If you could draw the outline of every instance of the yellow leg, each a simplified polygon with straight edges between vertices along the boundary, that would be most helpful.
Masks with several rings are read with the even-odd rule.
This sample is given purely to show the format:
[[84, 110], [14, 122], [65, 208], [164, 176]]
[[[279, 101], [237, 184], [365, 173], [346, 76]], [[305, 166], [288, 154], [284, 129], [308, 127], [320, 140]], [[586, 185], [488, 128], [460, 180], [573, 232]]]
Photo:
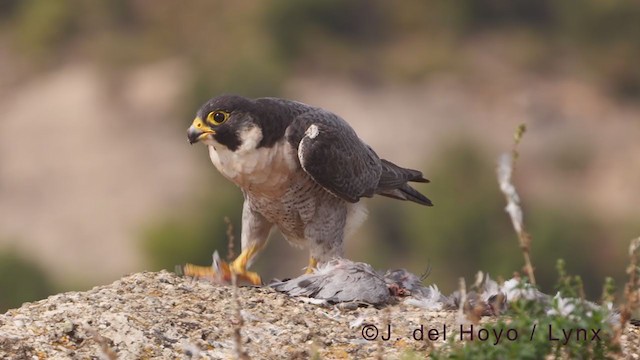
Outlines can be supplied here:
[[257, 273], [253, 272], [247, 271], [247, 265], [250, 259], [254, 257], [261, 248], [254, 246], [249, 246], [248, 248], [244, 249], [241, 253], [229, 266], [230, 271], [236, 275], [239, 279], [243, 279], [248, 281], [255, 285], [262, 285], [261, 277]]
[[308, 265], [305, 273], [308, 274], [314, 272], [317, 267], [317, 265], [318, 261], [312, 255], [309, 259], [309, 263]]
[[261, 249], [252, 245], [246, 249], [230, 264], [222, 260], [217, 261], [216, 266], [201, 266], [190, 264], [186, 264], [182, 269], [183, 275], [199, 278], [205, 278], [216, 282], [231, 283], [234, 273], [237, 280], [243, 280], [251, 283], [255, 285], [262, 285], [261, 277], [257, 273], [247, 271], [247, 265], [249, 261]]
[[177, 267], [176, 271], [179, 275], [181, 270], [182, 275], [191, 277], [200, 278], [204, 278], [214, 280], [216, 276], [216, 273], [211, 266], [201, 266], [188, 263], [181, 268]]

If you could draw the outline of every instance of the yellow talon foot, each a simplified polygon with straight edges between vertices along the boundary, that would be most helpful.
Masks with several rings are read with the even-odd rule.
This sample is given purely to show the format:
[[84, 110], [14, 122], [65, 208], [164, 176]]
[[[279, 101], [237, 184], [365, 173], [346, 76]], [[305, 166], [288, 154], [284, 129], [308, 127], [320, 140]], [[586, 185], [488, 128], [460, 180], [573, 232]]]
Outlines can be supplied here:
[[218, 273], [210, 266], [201, 266], [188, 263], [181, 268], [182, 275], [200, 279], [206, 279], [214, 281], [218, 278]]
[[232, 283], [232, 278], [235, 274], [237, 282], [245, 281], [255, 285], [261, 285], [262, 281], [260, 276], [254, 272], [247, 271], [247, 267], [249, 260], [260, 250], [255, 247], [250, 247], [246, 249], [230, 264], [220, 258], [216, 250], [213, 256], [213, 266], [207, 267], [188, 264], [183, 267], [182, 271], [184, 275], [199, 278], [205, 278], [218, 283]]
[[229, 268], [231, 273], [235, 274], [238, 280], [244, 280], [254, 285], [261, 285], [262, 283], [261, 277], [255, 272], [247, 271], [246, 267], [246, 263], [243, 263], [242, 259], [239, 257], [230, 264]]
[[237, 282], [244, 281], [248, 282], [254, 285], [261, 285], [262, 283], [261, 277], [257, 273], [248, 271], [238, 266], [236, 262], [229, 264], [225, 261], [219, 260], [215, 266], [200, 266], [191, 264], [187, 264], [181, 268], [184, 275], [200, 279], [206, 279], [218, 283], [231, 284], [233, 274], [236, 275]]
[[310, 257], [309, 259], [309, 263], [306, 269], [305, 274], [309, 274], [314, 272], [317, 268], [317, 264], [318, 264], [317, 260], [313, 257]]

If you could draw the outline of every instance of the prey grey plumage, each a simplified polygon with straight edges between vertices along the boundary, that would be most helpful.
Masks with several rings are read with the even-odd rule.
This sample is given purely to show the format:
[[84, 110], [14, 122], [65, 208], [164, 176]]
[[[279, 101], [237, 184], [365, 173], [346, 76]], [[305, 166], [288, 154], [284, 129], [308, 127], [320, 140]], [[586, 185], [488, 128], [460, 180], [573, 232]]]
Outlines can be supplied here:
[[386, 305], [394, 300], [385, 279], [368, 264], [337, 258], [322, 265], [314, 272], [302, 275], [297, 278], [286, 281], [276, 282], [269, 285], [277, 291], [282, 292], [294, 297], [305, 297], [324, 300], [331, 304], [350, 302], [361, 303], [373, 305]]
[[259, 275], [246, 271], [256, 256], [265, 247], [271, 227], [277, 227], [291, 244], [310, 246], [309, 269], [343, 254], [343, 241], [365, 218], [366, 212], [359, 199], [377, 194], [430, 206], [432, 202], [408, 184], [408, 182], [428, 182], [420, 171], [403, 168], [379, 157], [342, 118], [324, 109], [289, 100], [273, 98], [250, 99], [232, 95], [223, 95], [210, 100], [202, 106], [188, 131], [189, 143], [202, 142], [208, 146], [212, 163], [228, 179], [240, 187], [245, 198], [242, 216], [242, 253], [229, 267], [230, 271], [256, 283], [260, 282]]

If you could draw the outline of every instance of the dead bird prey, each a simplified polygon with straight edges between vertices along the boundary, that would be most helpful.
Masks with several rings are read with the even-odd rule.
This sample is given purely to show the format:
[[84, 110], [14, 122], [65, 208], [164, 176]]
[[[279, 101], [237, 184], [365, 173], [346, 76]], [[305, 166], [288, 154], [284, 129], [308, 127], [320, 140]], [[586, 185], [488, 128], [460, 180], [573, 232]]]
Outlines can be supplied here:
[[287, 281], [273, 283], [269, 285], [277, 291], [282, 292], [294, 297], [307, 297], [326, 301], [331, 304], [350, 302], [360, 302], [375, 305], [383, 305], [389, 303], [392, 297], [384, 278], [373, 269], [369, 264], [356, 262], [345, 259], [336, 258], [320, 266], [314, 271]]
[[[273, 282], [269, 286], [278, 291], [293, 297], [301, 297], [305, 301], [322, 305], [346, 304], [382, 306], [395, 303], [397, 299], [404, 298], [404, 304], [423, 308], [429, 310], [458, 310], [461, 306], [461, 296], [457, 290], [448, 297], [442, 295], [436, 285], [426, 286], [422, 284], [422, 278], [403, 269], [386, 271], [383, 275], [366, 263], [354, 262], [346, 259], [336, 258], [321, 266], [315, 271], [290, 280]], [[541, 292], [531, 284], [522, 282], [518, 279], [512, 278], [500, 285], [485, 274], [480, 273], [475, 286], [466, 295], [463, 308], [466, 315], [478, 319], [483, 316], [498, 316], [508, 311], [510, 303], [521, 299], [540, 303], [548, 314], [569, 315], [575, 303], [579, 302], [596, 311], [601, 306], [581, 299], [561, 298], [559, 293], [554, 297]], [[606, 320], [611, 324], [618, 324], [620, 320], [619, 311], [611, 310]], [[632, 324], [640, 323], [635, 319]]]
[[305, 297], [325, 301], [330, 304], [345, 303], [360, 303], [379, 306], [394, 302], [397, 296], [407, 296], [412, 294], [416, 296], [429, 296], [432, 290], [431, 288], [422, 286], [420, 278], [403, 269], [388, 271], [383, 275], [375, 270], [368, 264], [340, 258], [335, 258], [317, 268], [314, 272], [302, 275], [294, 279], [275, 282], [269, 285], [277, 291], [282, 292], [294, 297]]

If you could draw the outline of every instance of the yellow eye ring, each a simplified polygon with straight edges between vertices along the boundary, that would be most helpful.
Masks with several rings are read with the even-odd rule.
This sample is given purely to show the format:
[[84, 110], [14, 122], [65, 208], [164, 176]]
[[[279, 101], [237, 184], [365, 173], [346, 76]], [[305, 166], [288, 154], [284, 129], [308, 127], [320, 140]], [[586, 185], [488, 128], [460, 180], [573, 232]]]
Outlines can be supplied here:
[[207, 116], [207, 121], [212, 124], [215, 125], [219, 125], [223, 123], [228, 119], [229, 115], [229, 113], [222, 111], [212, 111], [214, 112], [210, 112]]

